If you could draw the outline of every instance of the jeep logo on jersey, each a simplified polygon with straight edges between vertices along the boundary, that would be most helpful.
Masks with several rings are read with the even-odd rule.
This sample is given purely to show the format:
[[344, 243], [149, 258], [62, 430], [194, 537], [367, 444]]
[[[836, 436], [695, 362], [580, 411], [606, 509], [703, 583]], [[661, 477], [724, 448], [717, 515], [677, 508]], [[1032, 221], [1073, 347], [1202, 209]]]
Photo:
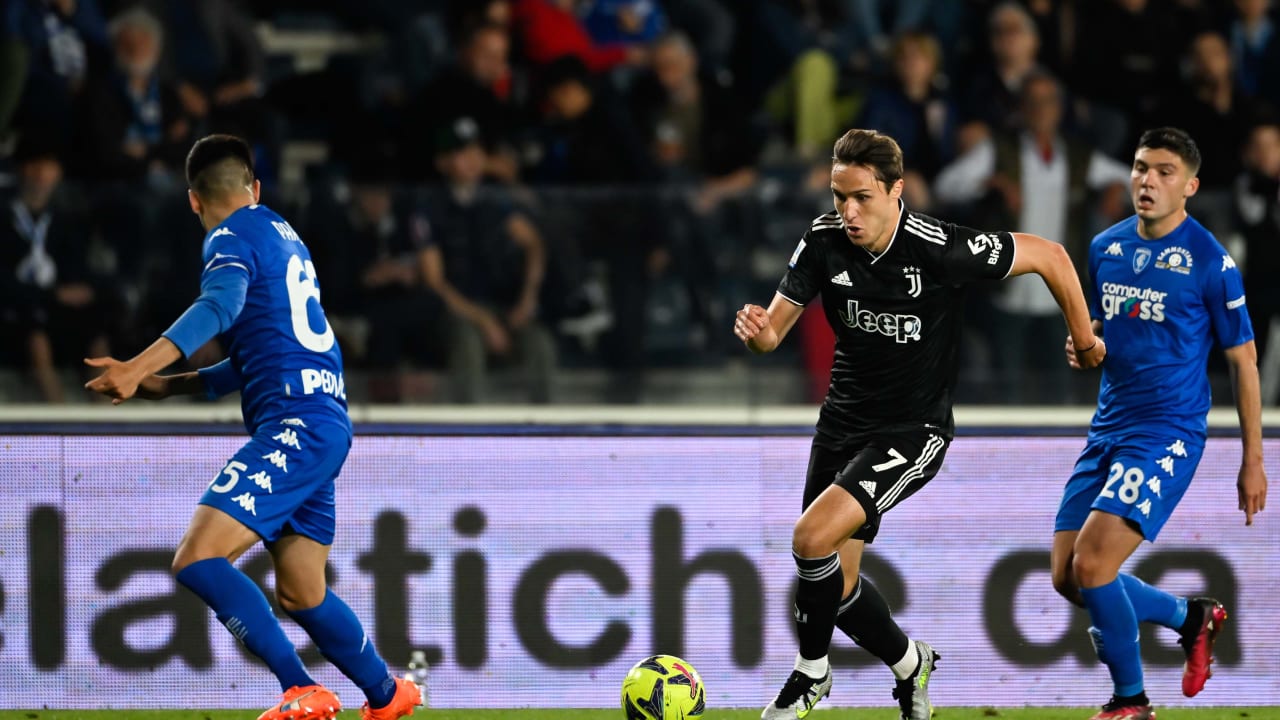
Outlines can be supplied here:
[[1109, 320], [1117, 316], [1162, 322], [1165, 318], [1165, 308], [1164, 301], [1169, 293], [1145, 288], [1141, 288], [1115, 283], [1103, 283], [1102, 288], [1101, 303], [1105, 318]]
[[871, 310], [861, 309], [858, 300], [849, 299], [846, 312], [840, 312], [841, 318], [848, 327], [892, 337], [899, 343], [905, 343], [910, 340], [919, 341], [922, 328], [921, 320], [918, 316], [887, 313], [877, 313]]
[[985, 251], [990, 253], [987, 259], [987, 265], [993, 265], [998, 262], [1004, 245], [997, 235], [991, 234], [981, 234], [973, 238], [968, 240], [967, 244], [971, 254], [975, 256], [980, 254]]
[[1141, 247], [1135, 250], [1132, 262], [1132, 267], [1135, 273], [1139, 274], [1145, 270], [1149, 263], [1151, 258], [1151, 251], [1149, 248]]

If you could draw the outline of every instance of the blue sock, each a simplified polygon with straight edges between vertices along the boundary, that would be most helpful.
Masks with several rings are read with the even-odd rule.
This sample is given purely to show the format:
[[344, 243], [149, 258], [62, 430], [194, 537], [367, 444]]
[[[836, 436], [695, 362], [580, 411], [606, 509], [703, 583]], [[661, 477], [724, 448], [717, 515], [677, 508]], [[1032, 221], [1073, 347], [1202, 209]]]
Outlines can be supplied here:
[[295, 686], [306, 686], [316, 684], [303, 665], [293, 645], [285, 635], [266, 598], [258, 587], [225, 558], [213, 558], [194, 562], [176, 574], [177, 581], [191, 590], [213, 610], [218, 620], [249, 650], [264, 661], [280, 683], [283, 691]]
[[1150, 622], [1178, 631], [1185, 622], [1187, 614], [1187, 598], [1174, 596], [1156, 588], [1133, 576], [1120, 573], [1119, 578], [1133, 606], [1138, 622]]
[[346, 603], [330, 590], [320, 605], [308, 609], [289, 612], [290, 616], [309, 634], [322, 654], [364, 692], [372, 709], [388, 705], [395, 694], [395, 683], [385, 663], [369, 640], [357, 618]]
[[1099, 656], [1104, 657], [1115, 686], [1115, 695], [1123, 697], [1136, 695], [1144, 691], [1144, 680], [1138, 642], [1138, 620], [1123, 583], [1118, 577], [1109, 584], [1095, 588], [1082, 588], [1081, 592], [1093, 626], [1097, 629], [1106, 651]]

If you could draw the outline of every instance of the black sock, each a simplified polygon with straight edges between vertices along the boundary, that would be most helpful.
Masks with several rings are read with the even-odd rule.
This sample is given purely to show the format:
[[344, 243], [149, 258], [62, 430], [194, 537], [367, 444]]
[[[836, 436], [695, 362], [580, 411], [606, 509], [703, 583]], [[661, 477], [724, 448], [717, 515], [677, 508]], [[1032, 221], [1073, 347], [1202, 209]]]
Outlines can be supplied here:
[[855, 642], [890, 667], [904, 658], [910, 643], [909, 639], [893, 619], [886, 602], [874, 585], [861, 576], [849, 597], [841, 602], [835, 624]]
[[834, 552], [827, 556], [819, 558], [802, 558], [793, 553], [799, 578], [795, 603], [795, 616], [801, 656], [806, 659], [814, 660], [827, 656], [844, 582], [840, 567], [839, 554]]
[[1113, 702], [1120, 707], [1142, 706], [1151, 705], [1145, 691], [1141, 691], [1135, 695], [1129, 696], [1113, 696]]
[[1202, 604], [1193, 600], [1188, 600], [1186, 617], [1182, 625], [1178, 631], [1182, 638], [1193, 640], [1198, 636], [1204, 617], [1206, 610]]

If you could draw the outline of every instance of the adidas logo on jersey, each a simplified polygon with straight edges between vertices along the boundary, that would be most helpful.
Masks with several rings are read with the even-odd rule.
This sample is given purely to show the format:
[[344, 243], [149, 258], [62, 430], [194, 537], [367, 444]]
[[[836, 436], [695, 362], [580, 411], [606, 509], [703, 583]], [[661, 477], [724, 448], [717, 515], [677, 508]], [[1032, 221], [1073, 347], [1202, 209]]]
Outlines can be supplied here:
[[842, 271], [838, 274], [830, 279], [833, 284], [851, 287], [852, 283], [848, 275], [847, 271]]
[[869, 497], [874, 500], [875, 496], [876, 487], [875, 483], [867, 480], [859, 481], [859, 486], [865, 491], [866, 491]]
[[1112, 256], [1123, 256], [1123, 251], [1119, 242], [1114, 242], [1109, 245], [1105, 251], [1105, 254]]

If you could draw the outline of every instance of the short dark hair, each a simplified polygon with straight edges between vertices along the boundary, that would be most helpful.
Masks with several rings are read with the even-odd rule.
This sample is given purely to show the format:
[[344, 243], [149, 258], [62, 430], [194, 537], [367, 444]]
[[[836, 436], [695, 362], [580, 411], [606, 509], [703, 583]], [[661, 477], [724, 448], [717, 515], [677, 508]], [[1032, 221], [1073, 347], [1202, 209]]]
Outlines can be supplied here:
[[835, 142], [832, 162], [853, 166], [865, 166], [871, 169], [877, 178], [888, 188], [903, 177], [903, 156], [901, 148], [893, 138], [873, 130], [861, 129], [851, 129]]
[[189, 187], [199, 196], [206, 198], [222, 197], [232, 191], [252, 184], [254, 177], [254, 166], [252, 150], [244, 139], [230, 134], [213, 134], [198, 140], [191, 149], [186, 159], [186, 177]]
[[1146, 148], [1151, 149], [1167, 149], [1176, 154], [1184, 161], [1192, 176], [1196, 175], [1201, 166], [1202, 158], [1199, 148], [1195, 142], [1187, 132], [1179, 128], [1169, 127], [1163, 127], [1148, 130], [1142, 134], [1138, 145], [1138, 149]]

